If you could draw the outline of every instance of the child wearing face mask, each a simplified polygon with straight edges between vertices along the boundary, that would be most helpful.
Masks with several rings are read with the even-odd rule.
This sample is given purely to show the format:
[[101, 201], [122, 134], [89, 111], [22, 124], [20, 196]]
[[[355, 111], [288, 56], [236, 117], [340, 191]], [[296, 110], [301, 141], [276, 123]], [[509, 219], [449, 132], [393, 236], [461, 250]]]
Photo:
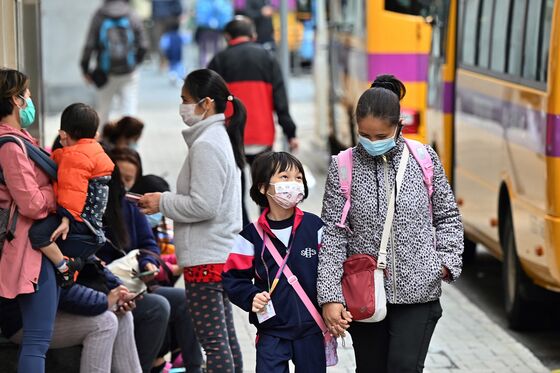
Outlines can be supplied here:
[[[313, 373], [326, 371], [324, 338], [321, 329], [294, 288], [287, 280], [286, 267], [297, 277], [299, 283], [318, 311], [316, 284], [318, 261], [323, 224], [320, 218], [310, 213], [301, 211], [297, 206], [309, 194], [303, 166], [300, 161], [289, 153], [281, 152], [268, 152], [256, 158], [252, 166], [252, 176], [253, 184], [250, 190], [250, 196], [257, 204], [265, 209], [257, 221], [246, 226], [237, 238], [224, 267], [223, 286], [232, 302], [249, 313], [250, 322], [257, 327], [257, 356], [256, 372], [287, 372], [290, 359], [294, 362], [297, 371]], [[278, 265], [279, 257], [274, 258], [271, 246], [275, 247], [282, 259]]]
[[59, 135], [63, 147], [53, 152], [52, 157], [58, 166], [55, 190], [58, 205], [57, 214], [35, 222], [28, 233], [32, 247], [41, 251], [57, 267], [60, 287], [70, 287], [73, 283], [82, 263], [74, 257], [85, 259], [94, 253], [106, 241], [102, 229], [102, 219], [108, 199], [108, 185], [114, 165], [101, 146], [95, 139], [99, 122], [98, 116], [94, 109], [88, 105], [77, 103], [66, 108], [62, 114]]

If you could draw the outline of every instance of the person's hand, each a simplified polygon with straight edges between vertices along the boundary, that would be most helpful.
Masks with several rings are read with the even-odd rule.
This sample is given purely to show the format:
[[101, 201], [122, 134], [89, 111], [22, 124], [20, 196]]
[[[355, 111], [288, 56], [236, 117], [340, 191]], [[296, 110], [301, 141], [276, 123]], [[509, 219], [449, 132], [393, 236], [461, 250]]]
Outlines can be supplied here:
[[154, 214], [160, 212], [159, 208], [161, 197], [161, 193], [146, 193], [138, 200], [138, 204], [142, 213], [149, 215]]
[[289, 144], [289, 148], [290, 152], [293, 152], [298, 150], [299, 148], [299, 141], [296, 137], [289, 139], [288, 144]]
[[111, 290], [107, 296], [108, 300], [108, 310], [115, 311], [117, 311], [118, 307], [118, 302], [124, 298], [127, 294], [129, 294], [128, 290], [126, 287], [121, 285]]
[[323, 317], [328, 328], [331, 334], [336, 337], [341, 336], [345, 337], [345, 332], [348, 328], [352, 319], [352, 315], [345, 309], [343, 304], [339, 303], [328, 303], [322, 306], [322, 311]]
[[270, 295], [268, 292], [264, 291], [255, 295], [255, 296], [252, 303], [252, 311], [256, 313], [264, 311], [265, 307], [268, 303], [270, 300]]
[[446, 279], [449, 278], [450, 274], [450, 273], [447, 267], [443, 266], [442, 267], [442, 279]]
[[180, 276], [183, 272], [183, 268], [180, 266], [176, 264], [170, 264], [169, 267], [171, 270], [174, 276]]
[[274, 12], [274, 8], [268, 5], [261, 8], [261, 15], [265, 17], [270, 17], [272, 16]]
[[52, 242], [56, 241], [61, 235], [63, 240], [66, 240], [69, 230], [69, 220], [67, 217], [63, 217], [61, 223], [55, 230], [52, 234], [50, 238]]
[[83, 77], [85, 82], [89, 85], [93, 84], [93, 81], [90, 74], [84, 74]]
[[[159, 272], [159, 269], [155, 264], [151, 263], [147, 263], [144, 267], [143, 271], [155, 271], [157, 275], [157, 272]], [[151, 274], [153, 275], [143, 276], [139, 278], [145, 283], [148, 283], [154, 280], [155, 276], [155, 274]]]

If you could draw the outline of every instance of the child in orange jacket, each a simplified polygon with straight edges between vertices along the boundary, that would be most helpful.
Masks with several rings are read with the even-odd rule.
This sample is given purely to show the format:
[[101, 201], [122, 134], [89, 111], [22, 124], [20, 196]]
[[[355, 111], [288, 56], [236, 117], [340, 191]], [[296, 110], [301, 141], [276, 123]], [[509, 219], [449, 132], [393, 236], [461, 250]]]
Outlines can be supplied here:
[[58, 166], [55, 190], [58, 206], [57, 214], [35, 222], [29, 232], [29, 236], [33, 249], [39, 249], [55, 265], [60, 276], [60, 285], [64, 287], [72, 286], [82, 261], [75, 258], [84, 259], [94, 254], [105, 241], [102, 226], [102, 218], [108, 201], [108, 181], [110, 180], [114, 165], [99, 143], [95, 140], [99, 123], [98, 115], [92, 107], [77, 102], [66, 108], [62, 114], [59, 134], [63, 148], [53, 152], [52, 157]]

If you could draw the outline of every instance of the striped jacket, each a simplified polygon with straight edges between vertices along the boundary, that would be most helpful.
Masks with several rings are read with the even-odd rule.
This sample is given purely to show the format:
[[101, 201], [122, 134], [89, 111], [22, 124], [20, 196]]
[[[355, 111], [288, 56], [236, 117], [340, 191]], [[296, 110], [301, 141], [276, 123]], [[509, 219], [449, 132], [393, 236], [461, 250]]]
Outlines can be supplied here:
[[[280, 280], [270, 297], [277, 315], [259, 325], [255, 312], [251, 312], [253, 298], [256, 294], [269, 289], [279, 268], [268, 250], [264, 248], [263, 241], [257, 232], [254, 223], [245, 227], [236, 240], [233, 248], [226, 262], [223, 275], [223, 286], [231, 301], [241, 308], [250, 313], [249, 318], [251, 323], [257, 327], [259, 333], [271, 335], [287, 339], [296, 339], [321, 331], [284, 275], [280, 276]], [[318, 310], [316, 284], [317, 278], [318, 256], [323, 224], [320, 218], [312, 214], [297, 209], [293, 221], [292, 236], [290, 240], [291, 251], [287, 263], [307, 294], [314, 302]], [[266, 217], [266, 210], [257, 222], [271, 239], [282, 256], [285, 257], [287, 249], [274, 234]]]

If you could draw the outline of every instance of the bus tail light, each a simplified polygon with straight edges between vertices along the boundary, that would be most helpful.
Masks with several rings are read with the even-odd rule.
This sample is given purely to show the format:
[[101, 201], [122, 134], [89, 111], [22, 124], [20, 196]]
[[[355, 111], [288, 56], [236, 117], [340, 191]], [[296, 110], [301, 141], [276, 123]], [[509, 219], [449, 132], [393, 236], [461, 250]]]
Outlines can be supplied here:
[[420, 117], [420, 113], [415, 110], [403, 109], [401, 111], [402, 125], [403, 123], [402, 134], [419, 134]]

